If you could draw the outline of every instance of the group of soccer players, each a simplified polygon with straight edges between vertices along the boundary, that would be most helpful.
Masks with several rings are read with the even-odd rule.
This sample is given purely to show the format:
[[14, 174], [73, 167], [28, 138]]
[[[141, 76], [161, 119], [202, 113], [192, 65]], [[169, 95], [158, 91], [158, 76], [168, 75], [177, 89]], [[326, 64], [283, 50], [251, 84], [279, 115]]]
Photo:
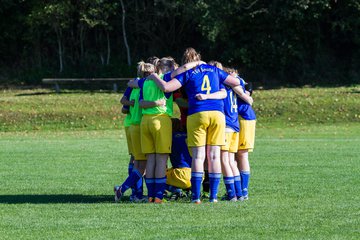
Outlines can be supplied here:
[[[188, 48], [184, 53], [182, 66], [178, 67], [173, 58], [165, 57], [160, 59], [153, 57], [144, 62], [138, 63], [138, 78], [130, 81], [122, 99], [123, 111], [127, 115], [124, 121], [130, 159], [127, 179], [120, 185], [114, 187], [116, 203], [120, 200], [127, 189], [132, 188], [131, 200], [135, 202], [149, 202], [162, 203], [165, 191], [177, 192], [181, 189], [191, 188], [191, 202], [201, 204], [201, 186], [204, 179], [204, 170], [208, 173], [209, 191], [209, 202], [217, 202], [218, 189], [222, 173], [226, 191], [225, 199], [231, 201], [244, 200], [248, 198], [248, 188], [250, 173], [248, 154], [254, 146], [256, 116], [251, 106], [253, 102], [250, 92], [245, 90], [245, 81], [239, 77], [234, 69], [224, 69], [220, 63], [214, 61], [207, 63], [201, 61], [201, 56], [192, 48]], [[174, 95], [181, 112], [181, 120], [172, 119]], [[143, 177], [144, 175], [148, 194], [146, 199], [143, 195]], [[167, 169], [167, 160], [170, 156], [172, 168]]]

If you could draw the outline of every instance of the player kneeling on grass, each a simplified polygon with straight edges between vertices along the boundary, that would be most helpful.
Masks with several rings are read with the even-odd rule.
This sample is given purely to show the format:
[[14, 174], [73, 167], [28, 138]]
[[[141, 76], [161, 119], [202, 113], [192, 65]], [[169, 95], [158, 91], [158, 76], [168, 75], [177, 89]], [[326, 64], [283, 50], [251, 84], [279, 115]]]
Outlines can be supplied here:
[[191, 187], [191, 181], [190, 183], [191, 175], [191, 165], [192, 159], [190, 155], [186, 141], [187, 141], [187, 136], [186, 129], [183, 128], [179, 119], [172, 118], [172, 126], [173, 130], [172, 141], [172, 146], [171, 150], [170, 159], [172, 167], [167, 169], [166, 175], [167, 179], [166, 182], [167, 186], [167, 190], [171, 192], [170, 200], [175, 200], [179, 198], [184, 196], [182, 190], [189, 191]]

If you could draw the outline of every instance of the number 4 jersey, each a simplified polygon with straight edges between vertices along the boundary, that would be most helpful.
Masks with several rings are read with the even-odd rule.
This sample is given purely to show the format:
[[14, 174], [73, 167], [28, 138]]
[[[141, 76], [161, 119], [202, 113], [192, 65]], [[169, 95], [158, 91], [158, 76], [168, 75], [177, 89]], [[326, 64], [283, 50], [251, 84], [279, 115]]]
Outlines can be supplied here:
[[185, 89], [188, 96], [189, 106], [188, 114], [190, 115], [198, 112], [209, 111], [218, 111], [223, 112], [223, 101], [215, 99], [199, 100], [195, 98], [196, 94], [208, 94], [216, 92], [220, 90], [223, 82], [224, 82], [228, 75], [226, 72], [216, 67], [206, 64], [202, 64], [193, 69], [191, 69], [175, 77], [181, 84]]

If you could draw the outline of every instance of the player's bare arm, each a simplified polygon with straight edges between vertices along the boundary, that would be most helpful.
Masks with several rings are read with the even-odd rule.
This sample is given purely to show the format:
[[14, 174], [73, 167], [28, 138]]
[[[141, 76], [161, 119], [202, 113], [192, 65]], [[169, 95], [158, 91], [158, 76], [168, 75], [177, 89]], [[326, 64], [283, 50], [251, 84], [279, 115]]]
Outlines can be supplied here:
[[167, 82], [162, 79], [157, 75], [159, 74], [154, 73], [150, 75], [146, 78], [153, 80], [157, 85], [163, 92], [172, 92], [180, 88], [181, 87], [181, 83], [175, 78], [174, 77], [171, 81]]
[[128, 87], [133, 88], [139, 88], [138, 81], [138, 79], [132, 79], [134, 80], [130, 80], [127, 84]]
[[195, 97], [199, 100], [216, 99], [223, 99], [227, 97], [227, 91], [226, 93], [225, 89], [222, 89], [218, 91], [210, 94], [196, 94]]
[[126, 96], [123, 96], [120, 101], [120, 103], [124, 106], [134, 106], [135, 101], [133, 100], [130, 101]]
[[160, 99], [155, 101], [150, 101], [140, 100], [139, 103], [140, 108], [150, 108], [160, 106], [166, 106], [166, 100], [164, 99]]
[[193, 62], [187, 63], [178, 68], [171, 73], [171, 78], [173, 78], [178, 75], [190, 69], [194, 68], [199, 65], [203, 64], [207, 64], [205, 62], [201, 61], [197, 61]]
[[224, 84], [225, 84], [233, 88], [233, 87], [241, 85], [240, 84], [240, 80], [237, 78], [230, 75], [228, 75], [224, 82]]
[[243, 100], [249, 104], [251, 105], [253, 104], [253, 100], [251, 96], [245, 93], [244, 92], [241, 86], [240, 85], [238, 86], [232, 87], [233, 91]]

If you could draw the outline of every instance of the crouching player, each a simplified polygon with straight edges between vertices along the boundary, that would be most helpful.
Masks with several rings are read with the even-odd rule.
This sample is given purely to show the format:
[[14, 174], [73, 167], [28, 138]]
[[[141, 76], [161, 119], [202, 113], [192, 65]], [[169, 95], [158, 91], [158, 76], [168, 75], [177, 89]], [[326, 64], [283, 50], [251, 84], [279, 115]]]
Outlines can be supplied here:
[[167, 186], [167, 190], [172, 193], [171, 200], [175, 200], [183, 196], [182, 190], [188, 191], [191, 187], [191, 166], [192, 158], [190, 155], [186, 141], [187, 141], [187, 136], [186, 129], [183, 128], [180, 120], [172, 117], [172, 126], [173, 130], [172, 141], [172, 146], [171, 150], [170, 159], [172, 167], [167, 169], [166, 175], [167, 179], [166, 182]]

